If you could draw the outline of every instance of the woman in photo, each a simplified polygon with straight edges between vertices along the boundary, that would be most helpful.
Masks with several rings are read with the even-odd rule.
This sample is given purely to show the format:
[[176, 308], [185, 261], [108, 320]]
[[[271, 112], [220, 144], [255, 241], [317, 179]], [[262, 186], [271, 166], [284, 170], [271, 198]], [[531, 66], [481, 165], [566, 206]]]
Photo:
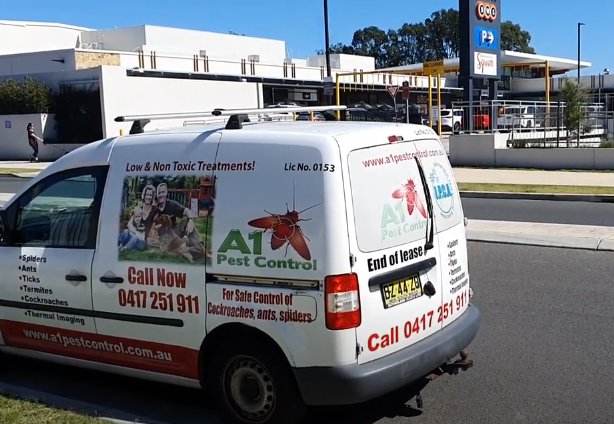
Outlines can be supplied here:
[[156, 197], [156, 190], [154, 186], [149, 184], [144, 187], [141, 196], [141, 201], [142, 215], [145, 226], [145, 233], [148, 246], [157, 242], [157, 237], [152, 232], [153, 222], [158, 212]]

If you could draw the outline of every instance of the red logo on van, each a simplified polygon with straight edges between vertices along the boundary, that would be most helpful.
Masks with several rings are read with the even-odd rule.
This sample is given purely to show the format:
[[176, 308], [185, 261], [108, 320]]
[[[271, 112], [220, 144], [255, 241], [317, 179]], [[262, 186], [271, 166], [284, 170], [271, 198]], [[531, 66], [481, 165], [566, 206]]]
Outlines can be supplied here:
[[394, 199], [404, 199], [405, 201], [408, 213], [411, 217], [416, 207], [425, 220], [427, 217], [427, 213], [423, 203], [416, 189], [416, 186], [413, 179], [409, 179], [406, 184], [403, 184], [402, 187], [396, 190], [391, 194]]
[[321, 204], [317, 204], [297, 212], [295, 205], [295, 195], [294, 195], [292, 212], [287, 206], [286, 214], [274, 214], [265, 210], [270, 216], [254, 219], [248, 222], [249, 226], [261, 229], [263, 233], [270, 229], [271, 233], [271, 246], [272, 250], [276, 250], [286, 245], [285, 255], [287, 255], [288, 249], [291, 245], [299, 256], [306, 260], [311, 260], [311, 255], [309, 247], [307, 243], [308, 239], [297, 222], [312, 220], [310, 219], [300, 219], [300, 214]]

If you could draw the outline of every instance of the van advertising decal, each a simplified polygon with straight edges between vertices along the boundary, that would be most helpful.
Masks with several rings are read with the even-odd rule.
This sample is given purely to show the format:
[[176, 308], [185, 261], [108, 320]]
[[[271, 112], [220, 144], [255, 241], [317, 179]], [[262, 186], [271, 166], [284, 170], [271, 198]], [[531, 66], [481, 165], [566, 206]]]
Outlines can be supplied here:
[[384, 203], [381, 216], [381, 241], [385, 242], [391, 239], [395, 239], [421, 230], [425, 231], [427, 215], [425, 205], [413, 179], [410, 178], [398, 188], [391, 192], [391, 199], [398, 199], [398, 201], [393, 203]]
[[264, 321], [284, 323], [309, 323], [315, 321], [317, 316], [317, 307], [316, 300], [312, 297], [298, 294], [289, 290], [281, 290], [266, 288], [259, 289], [241, 288], [218, 284], [208, 284], [209, 299], [213, 299], [207, 303], [207, 315], [223, 318], [229, 318], [252, 321]]
[[[286, 204], [286, 213], [273, 213], [263, 208], [263, 213], [268, 215], [249, 220], [244, 224], [256, 230], [247, 233], [238, 229], [230, 230], [218, 248], [216, 254], [216, 265], [226, 265], [244, 267], [269, 268], [281, 268], [299, 272], [304, 271], [318, 271], [318, 260], [313, 258], [309, 243], [309, 239], [299, 223], [313, 220], [302, 215], [312, 209], [319, 207], [321, 203], [311, 205], [299, 211], [296, 210], [296, 187], [293, 183], [292, 207]], [[270, 249], [271, 253], [283, 252], [283, 258], [275, 257], [269, 257], [264, 251]]]
[[426, 209], [423, 203], [421, 198], [416, 189], [416, 185], [413, 180], [414, 179], [409, 179], [406, 184], [403, 184], [402, 188], [397, 189], [392, 193], [392, 197], [396, 199], [403, 199], [406, 205], [408, 213], [411, 216], [416, 208], [423, 218], [427, 219], [427, 214]]
[[435, 162], [429, 176], [434, 192], [435, 201], [442, 217], [442, 218], [447, 219], [453, 215], [455, 207], [453, 184], [451, 179], [448, 173], [442, 165], [436, 162]]
[[49, 353], [57, 355], [124, 367], [178, 376], [198, 380], [198, 362], [199, 350], [180, 346], [86, 332], [7, 320], [0, 320], [0, 330], [7, 345], [15, 347]]
[[118, 245], [118, 261], [149, 262], [202, 265], [211, 261], [211, 253], [210, 237], [213, 218], [216, 180], [212, 175], [135, 175], [124, 178], [119, 224]]
[[400, 249], [393, 253], [389, 254], [384, 254], [376, 258], [369, 258], [367, 261], [368, 271], [371, 272], [387, 268], [390, 266], [395, 266], [401, 264], [406, 264], [425, 255], [426, 251], [422, 245], [408, 249], [404, 248]]

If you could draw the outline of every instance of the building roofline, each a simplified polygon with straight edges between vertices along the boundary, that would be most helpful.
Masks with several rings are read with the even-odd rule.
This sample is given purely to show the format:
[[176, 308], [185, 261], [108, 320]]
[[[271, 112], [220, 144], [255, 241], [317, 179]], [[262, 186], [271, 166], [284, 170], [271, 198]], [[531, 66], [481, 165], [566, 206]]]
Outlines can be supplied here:
[[4, 26], [27, 27], [49, 27], [66, 29], [78, 31], [92, 31], [93, 29], [88, 28], [58, 23], [44, 22], [20, 21], [0, 20], [0, 26], [4, 25]]
[[[565, 70], [569, 71], [578, 69], [577, 60], [553, 57], [549, 56], [524, 53], [509, 51], [501, 51], [501, 57], [503, 63], [510, 64], [516, 64], [521, 65], [525, 63], [544, 62], [548, 61], [552, 70]], [[381, 69], [379, 70], [383, 72], [400, 72], [404, 71], [411, 72], [421, 72], [424, 66], [420, 63]], [[458, 68], [461, 61], [457, 58], [451, 59], [444, 59], [444, 67], [453, 69]], [[592, 67], [591, 62], [580, 61], [580, 69]]]

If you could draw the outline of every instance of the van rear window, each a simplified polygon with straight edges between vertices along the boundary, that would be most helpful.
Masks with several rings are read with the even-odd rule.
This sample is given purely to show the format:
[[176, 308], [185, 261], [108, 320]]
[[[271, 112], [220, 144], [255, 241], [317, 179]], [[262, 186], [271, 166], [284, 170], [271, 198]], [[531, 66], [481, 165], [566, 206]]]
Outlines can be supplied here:
[[427, 219], [426, 200], [419, 173], [414, 156], [440, 156], [445, 155], [438, 147], [424, 150], [417, 153], [413, 143], [400, 143], [383, 145], [351, 151], [348, 157], [348, 161], [358, 248], [363, 252], [372, 252], [377, 250], [390, 248], [413, 242], [426, 237], [426, 225]]

